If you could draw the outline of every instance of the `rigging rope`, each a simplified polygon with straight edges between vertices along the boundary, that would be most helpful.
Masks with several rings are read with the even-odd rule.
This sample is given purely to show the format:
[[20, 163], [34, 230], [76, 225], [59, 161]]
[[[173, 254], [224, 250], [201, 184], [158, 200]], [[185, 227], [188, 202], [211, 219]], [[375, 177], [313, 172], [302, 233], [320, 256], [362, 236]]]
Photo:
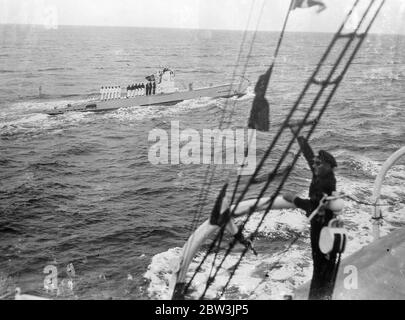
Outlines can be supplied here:
[[[206, 172], [205, 177], [204, 175], [204, 180], [201, 191], [200, 190], [199, 197], [197, 203], [197, 208], [193, 221], [191, 225], [190, 233], [189, 236], [194, 231], [196, 227], [199, 222], [199, 217], [202, 210], [202, 201], [203, 203], [202, 196], [203, 194], [207, 185], [208, 176], [211, 168], [209, 167]], [[250, 12], [248, 17], [247, 26], [245, 29], [242, 39], [234, 70], [233, 73], [232, 80], [232, 84], [236, 73], [236, 70], [240, 62], [242, 54], [244, 43], [245, 43], [247, 34], [248, 28], [247, 28], [250, 23], [250, 21], [255, 1], [256, 0], [254, 0], [250, 8]], [[221, 119], [219, 125], [220, 129], [222, 126], [225, 116], [227, 105], [227, 101], [224, 108], [222, 111]]]
[[[295, 0], [291, 0], [290, 3], [283, 25], [273, 56], [271, 64], [269, 68], [268, 69], [270, 72], [269, 79], [267, 85], [268, 86], [270, 83], [271, 78], [273, 70], [278, 54], [283, 39], [287, 24], [294, 1]], [[239, 186], [241, 177], [242, 171], [239, 173], [237, 179], [232, 196], [231, 204], [232, 204], [236, 195], [238, 187]], [[245, 150], [243, 162], [241, 166], [241, 169], [243, 170], [248, 154], [248, 151], [250, 147], [251, 142], [250, 140]], [[264, 89], [267, 91], [267, 87]]]
[[[279, 52], [284, 35], [293, 2], [293, 0], [291, 0], [283, 25], [273, 56], [271, 64], [269, 68], [270, 72], [269, 79], [269, 83], [270, 81], [271, 75]], [[231, 206], [234, 201], [240, 180], [242, 171], [239, 173], [236, 182], [230, 202]], [[245, 148], [243, 161], [241, 166], [241, 170], [243, 170], [244, 165], [248, 155], [248, 151], [252, 140], [253, 135], [251, 135], [248, 144], [246, 148]], [[219, 240], [215, 239], [213, 243], [208, 252], [210, 253], [218, 240], [218, 246], [219, 248], [222, 238], [223, 229], [221, 229], [221, 235]], [[203, 294], [204, 295], [208, 289], [210, 283], [208, 282]], [[212, 266], [214, 265], [217, 255], [217, 251], [213, 260]], [[186, 290], [189, 286], [189, 285], [194, 277], [194, 274], [192, 278], [186, 286]], [[201, 266], [204, 261], [208, 255], [206, 255], [200, 265]], [[232, 118], [234, 110], [233, 108], [233, 112], [230, 114], [230, 118]], [[252, 44], [248, 57], [250, 54], [253, 46]], [[256, 35], [258, 27], [258, 23], [255, 34]], [[263, 11], [263, 7], [262, 6], [261, 15]], [[228, 176], [228, 182], [229, 180], [229, 174]], [[212, 271], [213, 266], [210, 270]], [[211, 276], [211, 271], [210, 274]]]
[[[191, 232], [197, 228], [199, 217], [202, 213], [209, 191], [215, 171], [215, 167], [214, 165], [207, 188], [201, 192], [198, 200], [199, 206], [196, 219], [194, 219], [192, 228]], [[295, 0], [291, 0], [290, 3], [287, 14], [284, 20], [283, 26], [274, 52], [270, 68], [272, 72], [283, 39], [286, 27], [290, 13], [292, 5]], [[266, 1], [263, 1], [259, 17], [253, 37], [250, 45], [246, 63], [244, 64], [243, 74], [246, 74], [247, 66], [251, 56], [258, 29], [263, 12]], [[248, 151], [252, 140], [253, 135], [249, 136], [249, 141], [246, 148], [245, 148], [243, 161], [241, 167], [243, 171], [244, 165], [248, 155]], [[241, 176], [239, 173], [237, 180], [232, 196], [230, 204], [231, 206], [233, 202], [237, 191]], [[235, 108], [235, 102], [229, 116], [228, 124], [230, 122], [234, 114]], [[252, 6], [251, 9], [247, 26], [245, 30], [245, 34], [246, 34], [249, 23], [251, 16], [252, 10]], [[211, 252], [215, 246], [217, 239], [208, 250]], [[204, 181], [206, 183], [209, 170], [208, 170]], [[217, 253], [216, 253], [213, 262], [214, 265], [216, 259]], [[227, 182], [229, 182], [230, 176], [230, 172], [228, 175]], [[201, 194], [204, 193], [204, 197], [201, 201]], [[195, 274], [200, 270], [196, 271], [191, 280], [193, 279]], [[186, 292], [188, 288], [188, 283], [185, 290]], [[223, 122], [221, 120], [220, 129]], [[219, 241], [218, 248], [220, 245], [221, 241]], [[242, 43], [244, 42], [245, 36], [244, 37]], [[240, 51], [240, 53], [242, 49], [242, 45]], [[221, 229], [221, 235], [223, 232]], [[220, 237], [222, 240], [222, 235]]]
[[[202, 214], [209, 192], [215, 172], [216, 168], [215, 163], [210, 176], [208, 180], [208, 176], [211, 170], [211, 167], [209, 167], [205, 174], [203, 186], [201, 191], [199, 195], [197, 209], [193, 222], [191, 226], [190, 235], [196, 228], [199, 222], [200, 217]], [[249, 47], [249, 51], [246, 60], [242, 73], [242, 78], [244, 78], [251, 55], [254, 42], [255, 42], [259, 24], [261, 19], [264, 7], [266, 2], [263, 1], [255, 31]], [[234, 70], [232, 78], [232, 84], [236, 74], [236, 70], [238, 66], [241, 59], [244, 42], [246, 41], [246, 38], [255, 1], [254, 0], [250, 9], [249, 17], [240, 48], [236, 64]], [[227, 100], [224, 108], [222, 114], [219, 126], [219, 129], [222, 129], [222, 125], [224, 121], [226, 113], [226, 109], [228, 105], [228, 100]], [[234, 101], [230, 115], [228, 124], [233, 116], [232, 110], [234, 110], [237, 101]], [[241, 83], [239, 83], [239, 91], [241, 87]]]
[[[386, 0], [382, 0], [370, 22], [366, 28], [366, 30], [355, 47], [347, 63], [339, 77], [340, 81], [336, 81], [335, 85], [320, 111], [316, 121], [313, 124], [307, 136], [307, 141], [315, 129], [321, 117], [325, 111], [334, 93], [360, 47], [362, 43], [383, 5]], [[289, 175], [291, 168], [284, 175], [283, 179], [276, 191], [272, 196], [269, 205], [265, 211], [262, 218], [254, 232], [250, 236], [251, 238], [255, 236], [268, 213], [273, 203], [275, 198], [279, 193]], [[322, 85], [322, 89], [320, 93], [322, 93], [343, 57], [355, 37], [351, 37], [338, 59], [327, 80]], [[349, 17], [360, 1], [357, 0], [342, 26], [334, 38], [329, 48], [331, 48], [339, 37], [339, 35]], [[376, 0], [372, 0], [366, 10], [354, 33], [356, 34], [359, 30], [369, 12]], [[319, 98], [317, 97], [304, 119], [298, 130], [298, 132], [302, 129], [303, 125]], [[251, 210], [240, 228], [242, 230], [253, 212]], [[223, 293], [229, 284], [235, 272], [232, 272], [228, 280], [223, 289]], [[238, 266], [248, 250], [245, 248], [238, 262]], [[297, 161], [300, 151], [293, 160], [292, 168]], [[229, 246], [233, 248], [235, 241], [234, 239]], [[321, 61], [322, 62], [326, 60], [326, 56], [325, 55]], [[291, 141], [290, 143], [286, 150], [291, 146]], [[220, 265], [222, 264], [226, 257], [225, 256]], [[314, 76], [316, 75], [318, 70], [315, 71]], [[294, 136], [296, 137], [297, 133], [295, 131]], [[227, 250], [227, 255], [231, 250]], [[309, 86], [310, 82], [306, 85]], [[278, 167], [281, 161], [277, 165]], [[257, 201], [255, 205], [256, 206], [258, 201]], [[320, 66], [319, 64], [317, 70]]]
[[[335, 64], [326, 81], [317, 84], [313, 81], [337, 40], [342, 37], [340, 33], [360, 0], [357, 0], [345, 20], [341, 27], [333, 39], [313, 74], [297, 101], [294, 105], [266, 152], [239, 198], [231, 215], [233, 214], [236, 207], [241, 202], [253, 180], [263, 165], [263, 164], [278, 141], [282, 133], [289, 125], [290, 120], [311, 84], [321, 85], [321, 89], [305, 116], [303, 122], [299, 124], [298, 129], [293, 134], [292, 138], [276, 166], [274, 173], [279, 169], [294, 141], [302, 129], [307, 119], [312, 112], [320, 97], [328, 85], [334, 85], [325, 102], [320, 110], [316, 120], [312, 124], [312, 126], [307, 136], [309, 138], [319, 122], [338, 86], [360, 47], [371, 26], [385, 1], [383, 0], [366, 28], [362, 37], [349, 37], [349, 40]], [[262, 218], [254, 232], [250, 236], [252, 239], [256, 234], [273, 203], [275, 198], [281, 190], [300, 154], [298, 151], [289, 169], [284, 173], [283, 178], [277, 189], [271, 197], [268, 205]], [[329, 83], [332, 77], [351, 43], [356, 38], [360, 39], [353, 52], [340, 75], [336, 79], [333, 83]], [[249, 212], [245, 220], [239, 229], [241, 232], [257, 206], [259, 200], [267, 189], [270, 183], [273, 179], [269, 177], [256, 202]], [[231, 280], [236, 270], [248, 249], [245, 247], [237, 263], [226, 284], [223, 288], [223, 293]], [[221, 267], [224, 261], [236, 243], [236, 239], [232, 240], [214, 276], [214, 278]], [[364, 14], [355, 31], [357, 33], [365, 18], [375, 1], [376, 0], [372, 0], [369, 6]]]

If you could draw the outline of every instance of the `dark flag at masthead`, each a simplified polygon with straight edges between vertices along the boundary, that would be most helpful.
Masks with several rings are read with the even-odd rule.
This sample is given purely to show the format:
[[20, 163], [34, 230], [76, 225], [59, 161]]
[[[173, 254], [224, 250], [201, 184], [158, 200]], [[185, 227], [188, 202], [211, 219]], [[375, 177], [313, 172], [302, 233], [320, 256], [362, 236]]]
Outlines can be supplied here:
[[268, 70], [264, 74], [260, 76], [256, 84], [255, 89], [255, 97], [253, 102], [248, 124], [248, 128], [257, 130], [262, 131], [269, 131], [269, 104], [265, 97], [266, 92], [269, 82], [273, 67], [273, 63]]

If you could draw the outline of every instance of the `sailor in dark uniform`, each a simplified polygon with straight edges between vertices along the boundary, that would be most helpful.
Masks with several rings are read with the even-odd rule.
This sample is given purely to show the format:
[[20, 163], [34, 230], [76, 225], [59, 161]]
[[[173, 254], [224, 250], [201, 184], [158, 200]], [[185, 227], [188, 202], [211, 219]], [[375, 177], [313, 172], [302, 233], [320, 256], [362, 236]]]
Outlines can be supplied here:
[[152, 93], [154, 96], [156, 88], [156, 83], [157, 82], [153, 81], [152, 88]]
[[149, 81], [146, 85], [146, 95], [150, 95], [150, 83]]
[[[299, 137], [298, 140], [302, 151], [311, 169], [313, 175], [311, 184], [309, 190], [309, 199], [303, 199], [295, 195], [289, 194], [283, 195], [286, 200], [295, 204], [295, 206], [305, 211], [308, 218], [317, 207], [325, 194], [330, 196], [336, 189], [336, 180], [333, 170], [337, 165], [335, 158], [329, 153], [321, 149], [316, 157], [311, 148], [303, 137]], [[313, 261], [313, 273], [309, 295], [309, 299], [331, 299], [333, 292], [336, 268], [336, 262], [337, 258], [336, 253], [324, 254], [320, 251], [319, 244], [320, 233], [323, 227], [328, 225], [329, 221], [335, 217], [331, 210], [325, 208], [319, 211], [311, 221], [310, 235]]]

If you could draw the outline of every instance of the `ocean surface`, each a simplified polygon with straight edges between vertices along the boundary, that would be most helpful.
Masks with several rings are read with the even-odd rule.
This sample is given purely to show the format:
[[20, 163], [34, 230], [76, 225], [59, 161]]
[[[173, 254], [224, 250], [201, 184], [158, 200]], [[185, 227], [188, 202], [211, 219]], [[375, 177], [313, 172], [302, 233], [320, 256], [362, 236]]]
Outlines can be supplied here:
[[[27, 293], [58, 299], [163, 299], [169, 297], [170, 280], [182, 247], [191, 232], [207, 170], [214, 170], [205, 164], [152, 165], [148, 159], [149, 149], [154, 142], [147, 141], [149, 132], [154, 129], [170, 130], [172, 121], [178, 121], [181, 129], [191, 128], [199, 131], [218, 128], [224, 111], [230, 120], [225, 126], [234, 129], [245, 127], [254, 95], [253, 88], [258, 76], [269, 66], [279, 33], [259, 32], [250, 54], [248, 43], [241, 47], [243, 32], [97, 27], [61, 27], [49, 30], [42, 27], [2, 25], [0, 29], [0, 297], [9, 298], [17, 286]], [[325, 149], [335, 155], [339, 165], [336, 171], [338, 190], [358, 201], [347, 200], [343, 217], [350, 236], [345, 257], [371, 242], [371, 206], [364, 204], [370, 202], [374, 181], [384, 161], [405, 143], [405, 37], [392, 35], [369, 35], [330, 104], [310, 142], [314, 150]], [[306, 222], [300, 210], [272, 211], [265, 219], [255, 243], [258, 256], [248, 253], [242, 262], [226, 294], [225, 299], [279, 299], [312, 277], [308, 227], [298, 242], [287, 253], [279, 254], [290, 242], [297, 230], [305, 229]], [[232, 81], [234, 72], [241, 73], [246, 63], [246, 77], [252, 81], [246, 96], [228, 99], [198, 99], [171, 106], [132, 107], [102, 114], [80, 113], [50, 116], [40, 112], [71, 103], [97, 99], [100, 86], [119, 85], [123, 87], [140, 81], [164, 65], [175, 69], [177, 87], [185, 90], [191, 81], [195, 88]], [[257, 160], [260, 159], [331, 39], [333, 34], [288, 33], [285, 37], [267, 95], [271, 110], [271, 132], [257, 134]], [[382, 197], [384, 220], [382, 235], [405, 226], [405, 160], [400, 160], [389, 172], [384, 182]], [[219, 166], [218, 164], [199, 223], [208, 217], [219, 190], [228, 177], [234, 182], [237, 166]], [[304, 160], [300, 159], [283, 190], [306, 196], [310, 181], [310, 172]], [[225, 281], [242, 248], [237, 246], [206, 296], [212, 299]], [[58, 292], [46, 292], [44, 269], [52, 265], [58, 270]], [[209, 271], [207, 266], [196, 278], [192, 288], [197, 289], [205, 280]], [[247, 231], [252, 231], [262, 215], [257, 212], [247, 226]], [[257, 184], [247, 195], [252, 198], [261, 188]], [[69, 264], [74, 265], [74, 273], [66, 271]], [[198, 255], [197, 261], [203, 256], [207, 243]], [[264, 167], [271, 171], [271, 158]], [[276, 150], [284, 148], [282, 139]]]

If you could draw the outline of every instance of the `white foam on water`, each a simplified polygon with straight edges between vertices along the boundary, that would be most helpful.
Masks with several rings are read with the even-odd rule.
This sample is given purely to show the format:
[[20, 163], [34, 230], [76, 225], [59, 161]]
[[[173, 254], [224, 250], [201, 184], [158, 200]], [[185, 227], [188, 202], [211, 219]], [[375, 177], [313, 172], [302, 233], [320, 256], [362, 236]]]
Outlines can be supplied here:
[[26, 101], [13, 103], [5, 106], [1, 109], [0, 114], [6, 116], [10, 114], [22, 114], [35, 113], [43, 111], [49, 111], [55, 108], [60, 108], [65, 107], [69, 104], [78, 103], [85, 103], [89, 101], [89, 99], [75, 100], [69, 100], [63, 99], [65, 100], [58, 100], [36, 101]]
[[174, 272], [178, 269], [177, 265], [178, 266], [182, 249], [180, 248], [172, 248], [167, 251], [156, 255], [152, 257], [152, 260], [144, 276], [144, 277], [150, 281], [148, 292], [149, 296], [153, 299], [171, 299], [171, 293], [169, 289], [173, 286], [172, 280]]
[[[345, 202], [345, 208], [342, 217], [345, 222], [349, 237], [344, 257], [350, 255], [373, 241], [372, 231], [373, 227], [371, 218], [375, 208], [371, 205], [372, 201], [373, 184], [366, 181], [353, 180], [341, 176], [337, 176], [337, 181], [338, 191], [343, 193], [354, 199], [344, 198]], [[381, 236], [387, 235], [391, 231], [401, 225], [405, 225], [405, 206], [404, 191], [405, 175], [404, 166], [393, 166], [390, 171], [388, 171], [381, 190], [381, 199], [379, 203], [383, 206], [381, 208], [384, 218], [384, 222], [381, 228]], [[365, 161], [365, 167], [372, 172], [376, 176], [380, 170], [381, 165], [371, 161]]]
[[[398, 197], [403, 196], [405, 179], [405, 165], [397, 164], [390, 168], [388, 172], [386, 173], [381, 191], [383, 198], [391, 199], [395, 199]], [[370, 202], [374, 185], [374, 181], [367, 180], [359, 181], [361, 180], [352, 181], [347, 178], [337, 175], [337, 186], [340, 192], [356, 197], [362, 197], [361, 201]], [[356, 155], [354, 166], [359, 168], [359, 170], [371, 176], [371, 178], [375, 179], [381, 170], [383, 163], [371, 160], [365, 156], [360, 156]]]
[[[300, 210], [297, 209], [293, 210], [272, 210], [267, 214], [258, 230], [260, 236], [263, 236], [267, 238], [275, 238], [273, 237], [288, 239], [291, 235], [292, 231], [297, 232], [303, 231], [308, 226], [308, 222], [304, 214]], [[250, 218], [245, 226], [244, 230], [250, 234], [256, 230], [262, 218], [263, 212], [255, 212]], [[237, 219], [238, 223], [244, 221], [245, 217], [242, 216]]]
[[290, 248], [287, 254], [283, 254], [264, 257], [263, 262], [268, 265], [267, 280], [263, 283], [262, 288], [256, 289], [253, 297], [260, 299], [266, 299], [277, 300], [282, 299], [285, 294], [292, 295], [295, 288], [310, 280], [312, 272], [312, 261], [310, 257], [310, 249], [309, 244], [305, 248], [301, 248], [295, 245]]
[[[256, 256], [249, 252], [242, 261], [233, 276], [222, 299], [283, 299], [283, 294], [292, 294], [294, 289], [310, 279], [312, 270], [309, 247], [303, 251], [296, 246], [292, 246], [287, 255], [279, 254], [270, 255], [261, 253]], [[174, 248], [154, 256], [144, 277], [149, 280], [148, 294], [151, 299], [170, 299], [174, 285], [173, 280], [173, 275], [180, 258], [181, 248]], [[231, 253], [225, 260], [214, 281], [204, 295], [205, 299], [218, 299], [221, 292], [228, 280], [235, 265], [239, 259], [239, 254]], [[211, 268], [214, 255], [211, 254], [206, 260], [192, 282], [189, 291], [188, 298], [198, 299], [204, 291]], [[190, 264], [187, 281], [192, 276], [205, 254], [201, 251]], [[216, 266], [223, 260], [223, 251], [217, 255]], [[212, 276], [217, 269], [213, 267], [211, 274]]]
[[0, 112], [0, 126], [1, 134], [10, 136], [18, 134], [37, 134], [49, 130], [58, 130], [70, 125], [91, 123], [96, 119], [103, 119], [107, 121], [112, 119], [124, 122], [130, 122], [138, 120], [160, 118], [168, 117], [188, 112], [191, 110], [210, 107], [221, 103], [221, 99], [215, 99], [203, 97], [202, 98], [181, 102], [172, 106], [151, 106], [122, 108], [115, 111], [99, 114], [76, 112], [68, 112], [64, 114], [55, 116], [50, 116], [42, 112], [50, 111], [55, 108], [65, 107], [69, 103], [84, 103], [89, 101], [88, 99], [84, 100], [60, 100], [40, 102], [30, 101], [16, 103], [4, 108]]
[[[252, 86], [248, 86], [246, 89], [245, 94], [241, 96], [234, 96], [227, 98], [231, 101], [243, 101], [252, 99], [255, 95], [254, 91], [254, 87]], [[219, 99], [223, 99], [225, 98], [221, 98]]]
[[73, 102], [68, 100], [54, 100], [56, 101], [34, 102], [28, 101], [15, 103], [7, 107], [7, 106], [0, 111], [0, 134], [4, 136], [25, 135], [35, 135], [51, 131], [54, 134], [59, 134], [64, 127], [80, 122], [90, 122], [94, 120], [87, 114], [76, 112], [71, 112], [56, 116], [47, 115], [45, 112], [51, 110], [55, 107], [65, 107], [67, 104]]
[[355, 169], [359, 169], [364, 172], [369, 174], [374, 177], [377, 176], [377, 175], [380, 170], [381, 166], [378, 162], [370, 160], [370, 159], [364, 156], [360, 155], [356, 155], [355, 159], [353, 159], [353, 164], [355, 168]]
[[85, 114], [77, 112], [70, 112], [65, 114], [56, 116], [50, 116], [45, 114], [33, 113], [21, 116], [22, 115], [11, 117], [0, 123], [0, 134], [2, 135], [11, 136], [20, 134], [29, 135], [34, 135], [52, 131], [53, 134], [61, 133], [65, 127], [79, 123], [84, 123], [93, 122], [92, 118]]
[[248, 86], [246, 89], [246, 94], [238, 98], [235, 98], [239, 101], [242, 101], [249, 100], [253, 98], [254, 98], [255, 94], [254, 91], [254, 87], [252, 86]]
[[[311, 275], [309, 240], [305, 239], [308, 244], [307, 248], [300, 249], [295, 244], [288, 250], [288, 254], [269, 254], [261, 251], [256, 257], [249, 251], [238, 267], [223, 297], [225, 299], [238, 299], [242, 298], [255, 299], [282, 299], [284, 294], [292, 294], [295, 287], [309, 280]], [[148, 289], [150, 297], [154, 299], [169, 299], [171, 292], [169, 283], [180, 259], [181, 249], [175, 248], [154, 256], [144, 276], [151, 282]], [[259, 237], [268, 239], [270, 248], [271, 242], [274, 237], [289, 240], [291, 236], [291, 231], [299, 232], [309, 230], [307, 220], [300, 210], [274, 210], [268, 214], [259, 230]], [[205, 298], [210, 299], [217, 299], [219, 293], [228, 280], [234, 265], [238, 262], [241, 245], [236, 245], [236, 252], [232, 252], [226, 259], [215, 280], [206, 293]], [[214, 255], [211, 254], [202, 266], [201, 270], [195, 277], [190, 288], [190, 298], [196, 299], [201, 296], [209, 275]], [[254, 231], [261, 219], [261, 213], [257, 212], [251, 218], [245, 227], [247, 233]], [[188, 276], [191, 277], [204, 256], [205, 252], [199, 252], [189, 267]], [[224, 252], [218, 254], [216, 265], [222, 260]], [[244, 217], [238, 217], [237, 224], [242, 223]], [[303, 262], [308, 267], [302, 267]], [[306, 238], [309, 238], [306, 231]]]
[[40, 130], [47, 130], [52, 128], [53, 124], [48, 121], [48, 116], [44, 114], [30, 114], [26, 116], [21, 116], [13, 117], [9, 118], [2, 122], [0, 122], [0, 134], [4, 136], [10, 136], [23, 133], [26, 134], [30, 134], [36, 133]]
[[15, 127], [25, 125], [25, 126], [34, 125], [34, 124], [45, 120], [48, 118], [46, 114], [30, 114], [26, 116], [8, 120], [5, 121], [0, 123], [1, 128], [10, 126], [11, 127]]

